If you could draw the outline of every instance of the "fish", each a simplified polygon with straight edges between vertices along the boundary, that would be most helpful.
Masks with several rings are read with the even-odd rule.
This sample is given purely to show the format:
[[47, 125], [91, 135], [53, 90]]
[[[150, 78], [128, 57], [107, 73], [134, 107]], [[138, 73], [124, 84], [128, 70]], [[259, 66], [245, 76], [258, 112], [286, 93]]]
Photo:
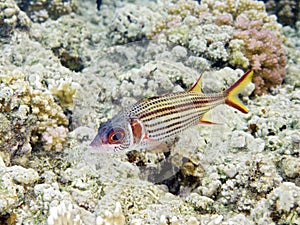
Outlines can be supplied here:
[[215, 124], [209, 117], [210, 110], [221, 104], [226, 104], [238, 110], [243, 113], [248, 113], [248, 109], [239, 98], [239, 95], [243, 90], [252, 80], [253, 74], [253, 70], [249, 70], [239, 79], [225, 91], [218, 93], [212, 93], [206, 94], [202, 92], [202, 74], [197, 81], [188, 91], [182, 92], [177, 92], [146, 98], [126, 108], [111, 119], [106, 122], [101, 124], [95, 137], [90, 144], [91, 147], [102, 153], [119, 153], [130, 150], [148, 149], [152, 149], [158, 146], [163, 145], [164, 141], [181, 133], [190, 127], [199, 124]]

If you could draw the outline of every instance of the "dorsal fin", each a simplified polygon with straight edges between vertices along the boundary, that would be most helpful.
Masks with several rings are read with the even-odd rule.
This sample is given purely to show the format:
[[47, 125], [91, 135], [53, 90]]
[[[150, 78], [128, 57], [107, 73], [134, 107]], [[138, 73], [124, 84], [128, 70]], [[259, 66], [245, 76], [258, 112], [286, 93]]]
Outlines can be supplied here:
[[189, 90], [189, 92], [195, 92], [201, 94], [203, 94], [202, 89], [202, 83], [203, 73], [201, 73], [197, 81]]

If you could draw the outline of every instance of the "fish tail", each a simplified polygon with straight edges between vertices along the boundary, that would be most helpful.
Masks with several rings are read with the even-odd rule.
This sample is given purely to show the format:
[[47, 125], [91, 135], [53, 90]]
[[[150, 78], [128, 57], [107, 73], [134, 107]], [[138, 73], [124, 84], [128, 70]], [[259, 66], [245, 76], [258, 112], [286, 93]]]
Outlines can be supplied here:
[[239, 99], [238, 94], [241, 93], [244, 88], [251, 82], [253, 74], [253, 70], [249, 70], [237, 81], [224, 92], [226, 97], [225, 103], [230, 106], [244, 113], [248, 113], [248, 111], [247, 107], [243, 104], [241, 100]]

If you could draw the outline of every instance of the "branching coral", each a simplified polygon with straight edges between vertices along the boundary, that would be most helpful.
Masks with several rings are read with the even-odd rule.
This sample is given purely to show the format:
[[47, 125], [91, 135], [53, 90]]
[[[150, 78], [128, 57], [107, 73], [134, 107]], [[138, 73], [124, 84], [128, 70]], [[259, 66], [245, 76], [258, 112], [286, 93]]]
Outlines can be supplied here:
[[66, 205], [63, 201], [61, 204], [56, 207], [54, 207], [50, 208], [49, 216], [47, 220], [47, 224], [50, 225], [84, 225], [84, 224], [80, 218], [80, 216], [78, 213], [76, 216], [76, 213], [74, 209], [72, 204], [68, 204], [66, 207]]
[[[259, 95], [264, 94], [270, 92], [271, 88], [282, 83], [283, 78], [286, 74], [285, 70], [286, 60], [284, 51], [282, 47], [282, 40], [278, 37], [270, 30], [263, 28], [263, 22], [259, 21], [250, 21], [245, 17], [239, 16], [235, 22], [235, 26], [237, 30], [233, 33], [233, 39], [243, 40], [243, 45], [241, 51], [244, 55], [241, 57], [246, 57], [249, 61], [250, 66], [255, 72], [253, 80], [256, 86], [255, 93]], [[239, 64], [239, 62], [235, 61], [237, 57], [233, 57], [231, 63], [234, 64]], [[244, 64], [240, 64], [241, 66], [245, 66]]]
[[[67, 206], [63, 200], [58, 206], [54, 207], [51, 208], [49, 212], [49, 216], [47, 220], [47, 224], [50, 225], [85, 225], [85, 223], [81, 220], [80, 215], [73, 205], [71, 204], [67, 204]], [[116, 205], [114, 212], [112, 213], [108, 211], [105, 211], [105, 215], [103, 219], [100, 215], [97, 217], [93, 224], [100, 225], [124, 225], [125, 223], [125, 218], [122, 211], [121, 205], [118, 201]]]
[[200, 2], [203, 4], [207, 4], [209, 10], [215, 15], [231, 14], [234, 19], [237, 18], [240, 14], [244, 14], [248, 16], [253, 15], [253, 19], [262, 19], [267, 17], [267, 13], [266, 15], [264, 3], [260, 1], [244, 0], [237, 1], [233, 0], [220, 0], [216, 1], [212, 0], [204, 0]]
[[50, 151], [48, 150], [62, 151], [63, 149], [63, 144], [66, 142], [67, 138], [68, 129], [62, 126], [57, 126], [59, 127], [47, 127], [45, 132], [42, 135], [42, 141], [44, 141], [44, 149]]
[[72, 86], [72, 82], [70, 81], [65, 81], [61, 80], [58, 85], [54, 85], [51, 89], [52, 94], [56, 97], [57, 97], [59, 101], [59, 105], [64, 109], [71, 109], [73, 106], [73, 98], [76, 91], [76, 89]]

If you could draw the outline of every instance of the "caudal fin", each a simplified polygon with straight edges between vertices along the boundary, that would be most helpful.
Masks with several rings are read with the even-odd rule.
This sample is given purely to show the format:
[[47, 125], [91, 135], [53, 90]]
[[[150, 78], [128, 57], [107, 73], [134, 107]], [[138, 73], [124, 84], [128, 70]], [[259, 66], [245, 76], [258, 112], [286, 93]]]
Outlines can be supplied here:
[[225, 103], [235, 108], [244, 113], [248, 113], [248, 109], [247, 108], [242, 102], [237, 95], [251, 82], [253, 74], [253, 70], [249, 70], [237, 81], [230, 87], [225, 91], [225, 94], [227, 97], [225, 101]]

